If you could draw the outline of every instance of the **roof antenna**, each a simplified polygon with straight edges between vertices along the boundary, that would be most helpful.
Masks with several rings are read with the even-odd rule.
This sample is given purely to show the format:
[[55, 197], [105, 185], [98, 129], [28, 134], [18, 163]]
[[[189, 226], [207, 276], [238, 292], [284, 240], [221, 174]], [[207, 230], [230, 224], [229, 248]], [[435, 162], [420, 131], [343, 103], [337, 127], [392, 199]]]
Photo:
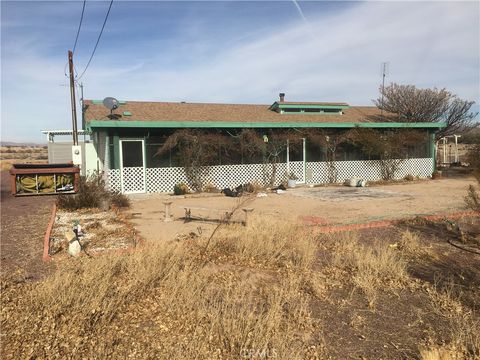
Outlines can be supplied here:
[[383, 111], [384, 93], [385, 78], [389, 73], [389, 62], [382, 62], [381, 70], [382, 76], [382, 82], [381, 101], [381, 116], [383, 119]]

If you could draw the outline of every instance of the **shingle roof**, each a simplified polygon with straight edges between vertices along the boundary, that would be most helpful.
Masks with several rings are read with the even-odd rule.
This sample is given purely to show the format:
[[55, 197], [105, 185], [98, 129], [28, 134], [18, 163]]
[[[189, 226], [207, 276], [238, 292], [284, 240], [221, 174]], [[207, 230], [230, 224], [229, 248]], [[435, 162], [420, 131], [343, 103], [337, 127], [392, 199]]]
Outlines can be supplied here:
[[[343, 110], [343, 115], [333, 114], [303, 114], [279, 113], [269, 109], [270, 105], [230, 104], [204, 103], [154, 102], [128, 101], [113, 112], [116, 120], [127, 121], [135, 121], [210, 122], [259, 122], [292, 123], [297, 122], [332, 123], [389, 122], [399, 120], [396, 115], [384, 112], [382, 117], [379, 109], [372, 106], [353, 106]], [[87, 122], [94, 120], [107, 121], [112, 119], [109, 110], [96, 101], [85, 100], [85, 118]], [[130, 112], [132, 116], [124, 116], [123, 112]]]

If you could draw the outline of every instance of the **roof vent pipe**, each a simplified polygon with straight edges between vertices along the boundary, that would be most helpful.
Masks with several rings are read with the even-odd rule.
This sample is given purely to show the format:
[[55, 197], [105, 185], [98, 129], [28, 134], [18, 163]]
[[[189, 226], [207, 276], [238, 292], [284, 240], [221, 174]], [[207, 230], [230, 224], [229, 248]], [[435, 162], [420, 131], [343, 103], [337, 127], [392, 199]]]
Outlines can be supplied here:
[[285, 97], [285, 93], [281, 93], [279, 94], [280, 102], [284, 102]]

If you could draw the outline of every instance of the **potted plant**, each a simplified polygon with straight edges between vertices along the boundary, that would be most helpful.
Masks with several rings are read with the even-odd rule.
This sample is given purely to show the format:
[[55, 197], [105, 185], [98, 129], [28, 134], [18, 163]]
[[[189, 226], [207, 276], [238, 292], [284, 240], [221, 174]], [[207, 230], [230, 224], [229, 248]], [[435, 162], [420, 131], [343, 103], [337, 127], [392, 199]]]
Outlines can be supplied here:
[[289, 188], [295, 188], [298, 178], [294, 173], [287, 173], [288, 185]]

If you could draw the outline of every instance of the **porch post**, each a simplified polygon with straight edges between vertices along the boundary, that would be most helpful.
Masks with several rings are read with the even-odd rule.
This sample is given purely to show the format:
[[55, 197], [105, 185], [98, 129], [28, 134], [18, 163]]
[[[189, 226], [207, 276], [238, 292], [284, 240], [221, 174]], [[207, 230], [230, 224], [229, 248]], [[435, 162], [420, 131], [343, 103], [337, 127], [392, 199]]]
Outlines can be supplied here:
[[287, 177], [290, 174], [290, 167], [289, 150], [289, 140], [287, 139], [286, 155], [287, 171], [287, 175], [288, 173]]
[[303, 146], [303, 179], [305, 184], [307, 183], [306, 174], [306, 138], [302, 138]]
[[430, 147], [431, 155], [433, 163], [433, 171], [436, 171], [437, 160], [437, 156], [438, 142], [435, 141], [435, 132], [431, 132], [429, 133], [430, 143]]
[[118, 133], [114, 133], [113, 137], [114, 163], [114, 169], [120, 169], [120, 146], [119, 137]]

